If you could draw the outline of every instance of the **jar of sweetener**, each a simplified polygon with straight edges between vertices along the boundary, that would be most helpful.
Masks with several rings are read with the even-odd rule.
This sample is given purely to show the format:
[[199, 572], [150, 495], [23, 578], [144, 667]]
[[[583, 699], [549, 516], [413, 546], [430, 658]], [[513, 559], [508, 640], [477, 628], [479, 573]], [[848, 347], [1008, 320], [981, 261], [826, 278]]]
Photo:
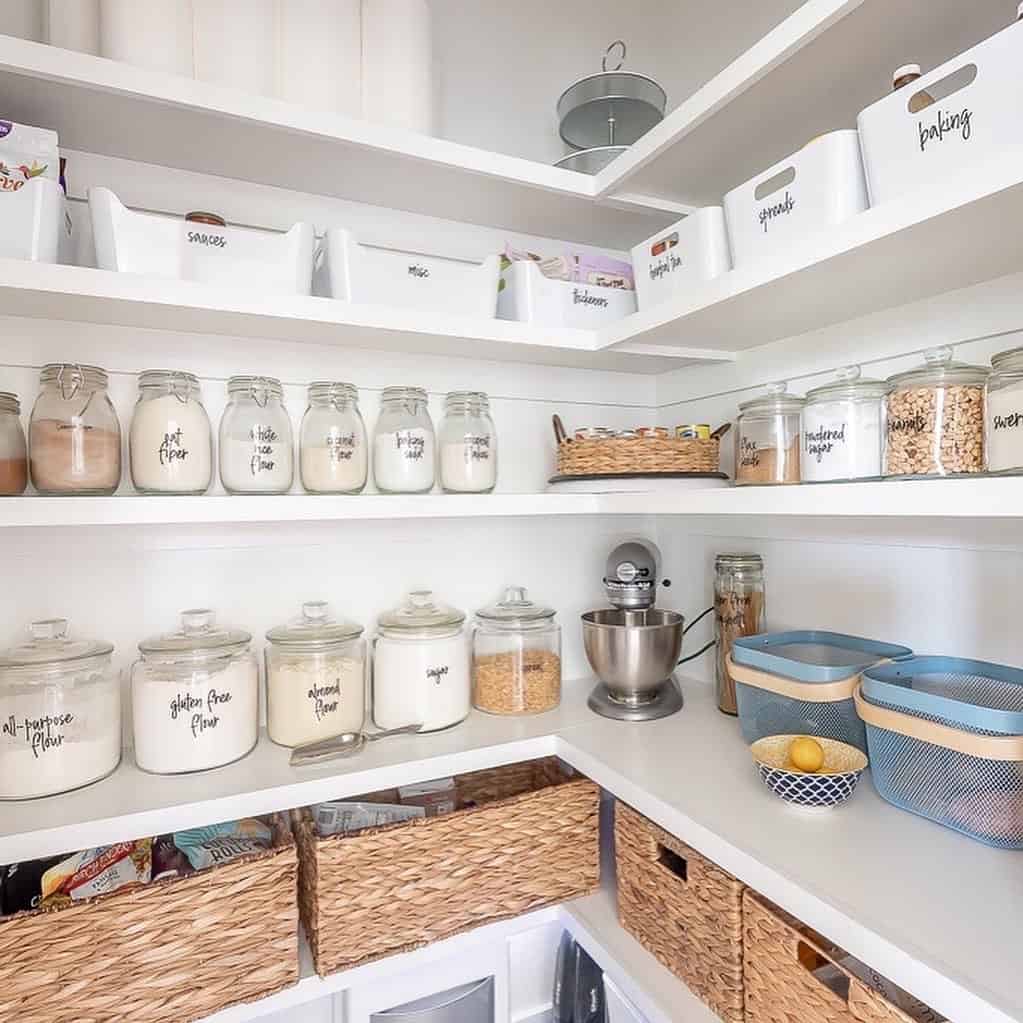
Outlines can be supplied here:
[[368, 454], [366, 430], [358, 405], [358, 392], [352, 384], [339, 382], [313, 382], [308, 387], [308, 406], [303, 419], [300, 434], [300, 468], [302, 485], [309, 493], [360, 493], [367, 482]]
[[1023, 469], [1023, 346], [995, 354], [992, 359], [992, 371], [987, 381], [985, 404], [985, 440], [987, 467], [990, 472], [1017, 471]]
[[487, 394], [480, 392], [452, 392], [446, 395], [444, 416], [440, 429], [440, 465], [439, 480], [443, 491], [457, 493], [489, 493], [495, 488], [497, 476], [497, 440]]
[[293, 436], [290, 418], [283, 402], [283, 391], [280, 381], [274, 378], [254, 376], [232, 376], [228, 382], [229, 402], [221, 419], [219, 435], [219, 456], [221, 480], [226, 490], [234, 494], [265, 494], [286, 493], [292, 486], [294, 465]]
[[420, 387], [389, 387], [384, 389], [381, 400], [381, 409], [374, 432], [373, 453], [373, 471], [377, 488], [384, 493], [425, 493], [433, 488], [435, 476], [435, 436], [433, 424], [427, 406], [427, 392]]

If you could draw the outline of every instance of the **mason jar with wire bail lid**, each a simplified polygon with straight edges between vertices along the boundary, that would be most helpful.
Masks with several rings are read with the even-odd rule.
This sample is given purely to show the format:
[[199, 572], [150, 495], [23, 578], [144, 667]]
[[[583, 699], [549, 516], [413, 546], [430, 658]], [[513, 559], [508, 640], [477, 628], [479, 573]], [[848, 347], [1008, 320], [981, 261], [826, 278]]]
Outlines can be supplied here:
[[95, 366], [64, 363], [45, 364], [40, 375], [40, 391], [31, 414], [29, 430], [30, 471], [33, 485], [43, 495], [110, 495], [117, 489], [121, 476], [121, 434], [119, 421], [107, 391], [108, 377], [104, 370]]
[[365, 726], [366, 648], [362, 626], [354, 622], [332, 617], [329, 605], [322, 601], [305, 602], [297, 618], [269, 630], [266, 634], [265, 662], [267, 689], [267, 721], [270, 738], [281, 746], [293, 747], [349, 732], [361, 732]]
[[1023, 470], [1023, 346], [995, 354], [992, 358], [992, 370], [987, 380], [985, 398], [985, 445], [987, 470], [993, 472], [1018, 472]]
[[111, 662], [113, 645], [104, 641], [70, 638], [67, 618], [34, 621], [29, 628], [30, 640], [0, 652], [0, 799], [11, 800], [36, 798], [76, 789], [105, 777], [117, 768], [121, 755], [121, 685]]
[[382, 393], [380, 413], [374, 430], [373, 451], [373, 472], [377, 488], [383, 493], [424, 493], [432, 490], [435, 479], [435, 435], [433, 423], [429, 413], [427, 392], [422, 387], [386, 387]]
[[753, 553], [719, 553], [715, 559], [714, 602], [715, 644], [715, 678], [718, 707], [723, 712], [735, 716], [738, 712], [736, 684], [728, 669], [728, 664], [735, 639], [758, 634], [766, 630], [766, 614], [763, 559], [760, 555]]
[[777, 383], [768, 387], [767, 394], [739, 404], [737, 422], [735, 458], [735, 481], [737, 485], [798, 483], [800, 479], [800, 421], [805, 399], [787, 393], [787, 383]]
[[445, 401], [445, 411], [440, 430], [439, 482], [444, 491], [454, 493], [489, 493], [495, 488], [497, 477], [497, 438], [491, 414], [488, 395], [481, 392], [460, 391], [447, 393]]
[[558, 707], [561, 696], [561, 628], [555, 620], [556, 610], [535, 603], [529, 599], [525, 587], [507, 587], [502, 600], [476, 611], [472, 639], [472, 664], [473, 704], [477, 709], [494, 714], [517, 715], [540, 713]]
[[221, 480], [226, 490], [233, 494], [284, 494], [292, 487], [294, 464], [293, 436], [291, 421], [283, 402], [283, 390], [279, 379], [259, 376], [232, 376], [228, 382], [229, 401], [221, 420], [219, 434], [219, 459]]
[[26, 488], [28, 480], [28, 462], [26, 438], [20, 420], [21, 405], [16, 395], [8, 392], [0, 392], [0, 496], [16, 496], [22, 494]]
[[886, 402], [885, 476], [936, 476], [979, 473], [984, 469], [984, 389], [989, 373], [985, 367], [952, 361], [952, 349], [945, 345], [926, 351], [924, 366], [888, 377], [889, 391]]
[[174, 774], [205, 770], [236, 761], [254, 749], [258, 736], [258, 665], [250, 648], [251, 634], [243, 629], [218, 626], [212, 609], [192, 609], [181, 612], [179, 630], [146, 639], [137, 645], [142, 656], [131, 668], [135, 760], [142, 770], [158, 774]]
[[446, 728], [463, 720], [470, 711], [469, 649], [463, 627], [466, 613], [441, 603], [430, 590], [410, 592], [400, 605], [379, 616], [373, 655], [373, 720], [382, 730], [420, 723], [424, 732]]
[[362, 491], [367, 481], [368, 469], [368, 454], [366, 428], [359, 409], [357, 389], [351, 383], [319, 381], [310, 384], [308, 390], [308, 406], [303, 418], [300, 433], [300, 469], [302, 486], [310, 493], [356, 494]]

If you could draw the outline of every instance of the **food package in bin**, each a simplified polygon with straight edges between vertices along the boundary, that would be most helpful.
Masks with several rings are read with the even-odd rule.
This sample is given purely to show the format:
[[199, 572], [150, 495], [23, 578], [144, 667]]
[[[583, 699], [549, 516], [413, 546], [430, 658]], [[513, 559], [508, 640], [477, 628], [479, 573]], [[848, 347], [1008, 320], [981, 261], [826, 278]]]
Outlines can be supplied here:
[[60, 171], [57, 133], [47, 129], [18, 124], [8, 120], [0, 119], [0, 194], [21, 190], [27, 182], [40, 177], [59, 183]]

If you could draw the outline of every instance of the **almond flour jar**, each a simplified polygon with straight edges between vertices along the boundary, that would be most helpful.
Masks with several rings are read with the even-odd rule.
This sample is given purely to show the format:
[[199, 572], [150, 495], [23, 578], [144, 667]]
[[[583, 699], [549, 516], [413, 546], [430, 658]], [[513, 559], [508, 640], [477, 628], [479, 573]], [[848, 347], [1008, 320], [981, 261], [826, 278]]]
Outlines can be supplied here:
[[6, 392], [0, 392], [0, 496], [15, 496], [23, 493], [28, 483], [28, 465], [26, 440], [20, 419], [20, 404], [16, 395]]
[[303, 419], [300, 434], [300, 468], [302, 485], [309, 493], [359, 493], [366, 486], [368, 470], [368, 454], [366, 430], [358, 405], [358, 392], [352, 384], [338, 382], [313, 382], [308, 388], [308, 406]]
[[228, 382], [229, 401], [221, 420], [219, 434], [219, 459], [221, 480], [226, 490], [233, 494], [285, 494], [292, 486], [294, 470], [293, 434], [290, 418], [283, 403], [283, 391], [280, 381], [274, 378], [254, 376], [232, 376]]
[[805, 402], [803, 398], [786, 394], [787, 384], [779, 383], [770, 386], [766, 395], [741, 403], [737, 420], [735, 460], [735, 481], [737, 485], [798, 483], [800, 479], [800, 419]]
[[1017, 471], [1023, 469], [1023, 347], [995, 354], [992, 359], [992, 371], [987, 380], [985, 402], [985, 441], [987, 469], [992, 472]]

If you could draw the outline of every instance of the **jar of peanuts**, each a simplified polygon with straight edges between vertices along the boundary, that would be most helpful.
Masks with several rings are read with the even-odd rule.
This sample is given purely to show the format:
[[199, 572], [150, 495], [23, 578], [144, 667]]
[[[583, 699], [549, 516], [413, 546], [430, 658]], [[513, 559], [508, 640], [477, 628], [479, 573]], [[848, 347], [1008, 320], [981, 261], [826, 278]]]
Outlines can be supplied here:
[[519, 715], [538, 713], [558, 707], [561, 695], [560, 627], [554, 620], [556, 611], [531, 602], [524, 587], [507, 587], [502, 600], [476, 612], [472, 642], [472, 688], [473, 704], [477, 709], [494, 714]]
[[888, 378], [890, 389], [886, 401], [885, 476], [939, 476], [982, 472], [985, 467], [984, 444], [984, 390], [988, 372], [985, 367], [953, 362], [951, 348], [943, 346], [926, 351], [924, 366]]

